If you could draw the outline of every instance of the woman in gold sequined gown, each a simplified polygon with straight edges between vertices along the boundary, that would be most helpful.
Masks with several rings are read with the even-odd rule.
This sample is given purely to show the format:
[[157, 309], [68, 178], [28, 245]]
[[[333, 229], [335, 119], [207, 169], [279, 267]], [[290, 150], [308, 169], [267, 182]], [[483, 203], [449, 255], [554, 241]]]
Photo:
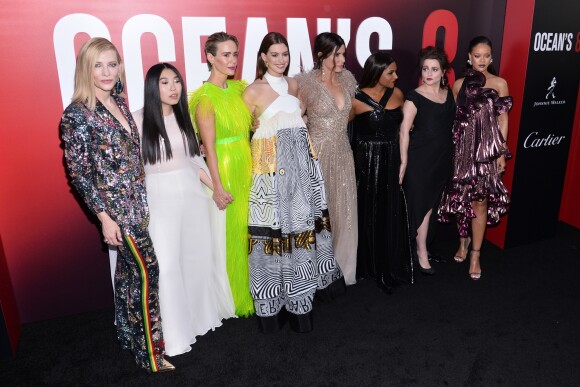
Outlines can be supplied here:
[[347, 286], [356, 283], [356, 268], [358, 233], [356, 182], [353, 157], [347, 134], [347, 127], [351, 112], [352, 104], [356, 89], [356, 81], [352, 74], [344, 68], [346, 47], [342, 38], [334, 33], [322, 33], [317, 36], [314, 43], [315, 68], [311, 72], [299, 74], [296, 78], [299, 84], [299, 97], [306, 107], [307, 125], [315, 151], [319, 159], [324, 175], [333, 239], [333, 245], [335, 258], [343, 273]]

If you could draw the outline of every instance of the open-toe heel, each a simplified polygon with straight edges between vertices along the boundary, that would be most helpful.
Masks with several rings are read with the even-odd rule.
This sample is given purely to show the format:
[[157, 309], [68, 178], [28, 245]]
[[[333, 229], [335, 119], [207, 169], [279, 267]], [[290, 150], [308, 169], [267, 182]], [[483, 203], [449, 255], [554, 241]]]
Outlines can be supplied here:
[[[176, 367], [168, 361], [165, 359], [163, 359], [162, 365], [159, 367], [158, 368], [156, 372], [158, 373], [175, 371]], [[150, 373], [154, 373], [149, 369], [147, 369], [147, 373], [152, 374]]]
[[[460, 238], [460, 247], [456, 253], [454, 257], [454, 260], [459, 263], [464, 262], [467, 257], [469, 247], [471, 240], [470, 236], [466, 238]], [[464, 254], [460, 255], [460, 250]]]
[[[481, 266], [478, 271], [473, 270], [472, 267], [474, 266], [474, 262], [480, 263], [480, 249], [472, 249], [470, 255], [470, 264], [469, 275], [472, 280], [479, 280], [481, 277]], [[474, 254], [475, 255], [477, 256], [477, 260], [475, 262], [474, 258]]]

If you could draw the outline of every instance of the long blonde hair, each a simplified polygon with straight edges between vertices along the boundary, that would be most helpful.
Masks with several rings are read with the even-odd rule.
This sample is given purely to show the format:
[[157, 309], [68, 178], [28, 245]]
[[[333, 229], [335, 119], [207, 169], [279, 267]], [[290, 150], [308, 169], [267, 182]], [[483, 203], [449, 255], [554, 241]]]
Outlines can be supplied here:
[[104, 52], [111, 50], [115, 52], [119, 68], [118, 76], [123, 84], [125, 79], [124, 67], [119, 53], [115, 46], [107, 39], [100, 37], [95, 37], [87, 41], [80, 49], [77, 57], [75, 73], [75, 85], [72, 100], [74, 102], [84, 103], [90, 110], [95, 110], [96, 100], [95, 88], [93, 80], [93, 70], [98, 57]]

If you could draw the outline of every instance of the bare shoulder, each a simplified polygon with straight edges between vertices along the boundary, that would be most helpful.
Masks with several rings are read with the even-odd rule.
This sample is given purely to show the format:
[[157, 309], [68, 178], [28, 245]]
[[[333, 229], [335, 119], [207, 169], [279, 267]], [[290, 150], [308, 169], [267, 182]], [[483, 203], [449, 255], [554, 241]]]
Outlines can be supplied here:
[[507, 81], [504, 79], [498, 76], [494, 76], [489, 78], [486, 80], [486, 86], [492, 88], [496, 90], [500, 96], [505, 96], [509, 95], [508, 86]]
[[499, 85], [504, 84], [502, 85], [507, 85], [507, 83], [505, 79], [501, 77], [496, 75], [493, 75], [486, 79], [486, 81], [487, 83], [496, 85], [495, 84]]
[[257, 94], [261, 93], [268, 84], [265, 80], [261, 79], [257, 79], [249, 85], [244, 91], [244, 95], [245, 94], [252, 96], [259, 95]]
[[466, 78], [460, 78], [456, 80], [453, 85], [452, 90], [454, 94], [458, 94], [457, 93], [461, 87], [465, 79]]
[[404, 101], [404, 96], [403, 92], [398, 88], [396, 86], [393, 90], [393, 93], [390, 99], [394, 102], [398, 102], [398, 104], [396, 103], [394, 104], [399, 106], [403, 105]]
[[404, 94], [401, 89], [397, 88], [399, 87], [394, 87], [392, 97], [404, 99]]

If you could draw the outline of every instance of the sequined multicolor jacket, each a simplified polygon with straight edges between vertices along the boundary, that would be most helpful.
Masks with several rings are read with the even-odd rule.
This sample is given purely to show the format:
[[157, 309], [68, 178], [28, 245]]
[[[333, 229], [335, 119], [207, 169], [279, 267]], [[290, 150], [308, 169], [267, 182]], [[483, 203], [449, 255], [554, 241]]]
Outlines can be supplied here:
[[144, 179], [144, 170], [140, 152], [140, 143], [138, 131], [132, 116], [123, 98], [115, 96], [115, 101], [131, 127], [131, 133], [127, 132], [114, 116], [98, 100], [94, 111], [90, 111], [83, 103], [72, 103], [65, 110], [62, 116], [60, 127], [62, 138], [64, 142], [66, 166], [72, 184], [78, 191], [91, 211], [96, 214], [105, 211], [121, 228], [135, 226], [147, 227], [149, 218]]

